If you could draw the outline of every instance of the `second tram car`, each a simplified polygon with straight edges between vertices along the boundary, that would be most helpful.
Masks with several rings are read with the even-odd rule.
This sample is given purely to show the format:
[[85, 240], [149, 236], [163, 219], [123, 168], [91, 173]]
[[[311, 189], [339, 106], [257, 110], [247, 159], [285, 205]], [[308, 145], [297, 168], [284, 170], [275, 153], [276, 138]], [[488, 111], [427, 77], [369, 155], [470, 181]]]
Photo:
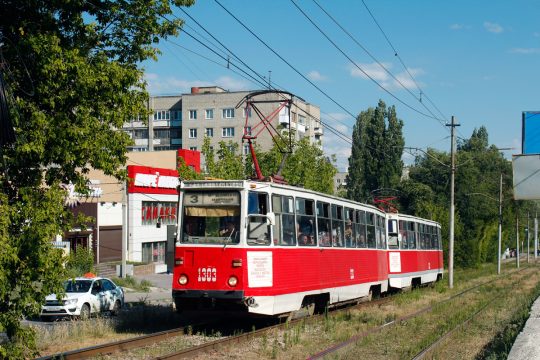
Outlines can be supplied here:
[[440, 231], [440, 225], [435, 222], [401, 214], [388, 214], [375, 207], [291, 186], [265, 182], [204, 180], [182, 182], [172, 293], [177, 310], [204, 308], [225, 308], [263, 315], [279, 316], [305, 309], [310, 312], [319, 308], [355, 301], [388, 291], [389, 287], [399, 288], [435, 281], [442, 277], [443, 268]]

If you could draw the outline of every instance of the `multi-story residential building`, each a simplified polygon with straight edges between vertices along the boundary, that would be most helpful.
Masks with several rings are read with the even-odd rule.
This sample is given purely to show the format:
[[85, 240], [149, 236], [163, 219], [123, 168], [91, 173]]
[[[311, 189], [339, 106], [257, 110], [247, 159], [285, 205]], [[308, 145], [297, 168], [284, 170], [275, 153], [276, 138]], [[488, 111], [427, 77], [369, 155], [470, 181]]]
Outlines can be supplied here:
[[[240, 145], [246, 123], [246, 115], [245, 104], [237, 108], [238, 103], [253, 91], [240, 91], [230, 92], [216, 86], [192, 88], [190, 93], [177, 96], [154, 96], [149, 99], [148, 107], [152, 112], [146, 125], [140, 118], [124, 125], [124, 130], [134, 139], [135, 145], [129, 150], [136, 151], [149, 151], [179, 149], [201, 150], [205, 137], [209, 137], [211, 146], [216, 147], [220, 141], [232, 141]], [[290, 110], [290, 122], [296, 138], [308, 137], [312, 143], [322, 144], [323, 133], [320, 118], [320, 110], [318, 106], [306, 102], [294, 96]], [[256, 135], [261, 128], [260, 120], [255, 110], [251, 109], [248, 113], [248, 122], [246, 131]], [[287, 109], [282, 109], [270, 122], [274, 128], [286, 128], [289, 123], [289, 115]], [[255, 141], [263, 150], [269, 150], [273, 145], [271, 135], [266, 131], [262, 131]], [[264, 116], [268, 116], [279, 104], [262, 103], [257, 104]], [[280, 94], [266, 94], [260, 99], [273, 100], [281, 100]], [[247, 153], [247, 146], [242, 150]]]

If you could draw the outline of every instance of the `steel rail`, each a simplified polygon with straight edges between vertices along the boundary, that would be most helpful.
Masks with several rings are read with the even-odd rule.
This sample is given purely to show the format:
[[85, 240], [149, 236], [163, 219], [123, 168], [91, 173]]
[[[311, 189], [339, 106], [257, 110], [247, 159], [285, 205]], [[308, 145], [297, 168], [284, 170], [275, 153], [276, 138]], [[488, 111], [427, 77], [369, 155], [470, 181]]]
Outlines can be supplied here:
[[[151, 334], [118, 341], [65, 352], [55, 354], [38, 358], [37, 360], [63, 359], [67, 360], [78, 359], [85, 359], [92, 357], [111, 354], [117, 352], [138, 348], [178, 336], [183, 336], [188, 328], [188, 326], [167, 330]], [[199, 324], [190, 325], [190, 328], [209, 325], [206, 323], [201, 323]]]
[[[309, 323], [309, 324], [314, 323], [325, 317], [325, 314], [319, 314], [292, 320], [246, 333], [226, 338], [213, 341], [203, 344], [154, 358], [156, 360], [183, 359], [188, 358], [207, 353], [213, 350], [223, 349], [231, 346], [245, 343], [252, 339], [262, 337], [270, 332], [302, 322]], [[374, 300], [363, 302], [351, 307], [340, 308], [333, 310], [330, 316], [334, 317], [342, 311], [347, 311], [356, 308], [370, 306], [379, 306], [390, 301], [392, 297], [385, 297]]]
[[319, 359], [329, 354], [337, 352], [337, 351], [346, 347], [369, 335], [379, 332], [389, 326], [391, 326], [413, 318], [431, 310], [438, 305], [448, 302], [480, 287], [487, 285], [525, 269], [529, 269], [530, 267], [515, 270], [507, 274], [495, 278], [491, 280], [474, 286], [451, 296], [435, 304], [426, 307], [415, 312], [370, 329], [358, 334], [343, 342], [334, 345], [320, 352], [308, 357], [308, 359]]
[[[465, 320], [443, 334], [435, 341], [430, 345], [422, 350], [416, 355], [414, 356], [413, 360], [419, 360], [424, 358], [429, 354], [434, 352], [439, 346], [442, 342], [453, 334], [459, 329], [463, 328], [467, 325], [497, 300], [501, 299], [509, 294], [523, 279], [523, 277], [516, 282], [511, 285], [507, 291], [502, 294], [498, 296], [493, 298], [474, 312]], [[525, 269], [532, 269], [532, 267], [529, 267]]]

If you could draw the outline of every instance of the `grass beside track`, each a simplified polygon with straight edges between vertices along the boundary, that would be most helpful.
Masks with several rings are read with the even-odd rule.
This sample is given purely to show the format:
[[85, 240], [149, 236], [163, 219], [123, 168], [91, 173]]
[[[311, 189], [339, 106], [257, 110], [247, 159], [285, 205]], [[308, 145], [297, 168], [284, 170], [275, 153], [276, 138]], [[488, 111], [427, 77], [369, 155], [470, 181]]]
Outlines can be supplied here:
[[[346, 341], [361, 333], [431, 305], [437, 304], [434, 309], [419, 316], [386, 328], [378, 333], [365, 337], [326, 358], [410, 359], [432, 343], [444, 333], [454, 328], [483, 306], [487, 307], [467, 325], [458, 329], [439, 346], [432, 356], [446, 359], [505, 358], [528, 315], [531, 302], [540, 295], [540, 274], [536, 266], [505, 276], [516, 269], [510, 264], [504, 266], [502, 276], [496, 276], [496, 266], [489, 265], [455, 272], [453, 289], [448, 288], [446, 279], [432, 287], [426, 287], [398, 294], [388, 303], [343, 311], [314, 324], [299, 323], [250, 342], [245, 345], [206, 355], [200, 358], [231, 359], [303, 359], [341, 342]], [[97, 319], [93, 324], [78, 321], [66, 323], [65, 327], [57, 327], [38, 335], [42, 355], [65, 351], [151, 332], [148, 325], [160, 323], [162, 328], [153, 331], [179, 326], [180, 319], [169, 306], [151, 310], [142, 305], [138, 313], [132, 310], [115, 321], [107, 319]], [[126, 354], [118, 354], [119, 358], [148, 358], [216, 339], [220, 334], [193, 334], [169, 340], [160, 345]], [[500, 279], [469, 292], [458, 298], [438, 304], [443, 300], [466, 289], [490, 280]]]

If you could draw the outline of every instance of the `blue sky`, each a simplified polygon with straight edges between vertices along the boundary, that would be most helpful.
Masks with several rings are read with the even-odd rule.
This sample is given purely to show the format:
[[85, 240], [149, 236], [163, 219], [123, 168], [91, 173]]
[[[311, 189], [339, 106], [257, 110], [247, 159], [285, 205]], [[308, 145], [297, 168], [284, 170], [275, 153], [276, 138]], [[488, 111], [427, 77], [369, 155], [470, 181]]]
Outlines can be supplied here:
[[[264, 77], [271, 73], [271, 84], [293, 93], [309, 102], [320, 106], [322, 120], [350, 137], [355, 120], [348, 113], [356, 114], [370, 107], [376, 106], [379, 99], [396, 106], [398, 117], [403, 120], [406, 146], [422, 148], [433, 147], [448, 152], [450, 148], [449, 130], [443, 125], [453, 114], [459, 123], [458, 137], [469, 138], [474, 128], [487, 127], [491, 143], [501, 147], [516, 147], [508, 154], [521, 152], [521, 113], [525, 110], [540, 110], [540, 20], [540, 0], [491, 1], [363, 0], [407, 67], [406, 71], [365, 7], [362, 1], [331, 1], [295, 0], [296, 4], [355, 62], [356, 67], [328, 41], [300, 12], [291, 0], [260, 1], [217, 0], [301, 73], [341, 106], [334, 103], [282, 61], [239, 24], [213, 0], [205, 0], [185, 9], [192, 17], [250, 67]], [[191, 86], [218, 85], [230, 90], [261, 89], [259, 85], [227, 69], [227, 62], [185, 34], [159, 44], [162, 53], [157, 62], [144, 62], [149, 91], [153, 95], [187, 93]], [[325, 129], [324, 150], [338, 156], [338, 169], [346, 170], [350, 144], [337, 138]], [[209, 35], [176, 8], [175, 15], [186, 20], [185, 30], [213, 48]], [[373, 56], [374, 60], [354, 42], [318, 7], [317, 2]], [[424, 94], [419, 102], [420, 92], [409, 76], [409, 71]], [[376, 61], [384, 65], [399, 82], [385, 72]], [[358, 67], [374, 79], [378, 85], [363, 74]], [[405, 155], [404, 160], [409, 163], [413, 156]]]

